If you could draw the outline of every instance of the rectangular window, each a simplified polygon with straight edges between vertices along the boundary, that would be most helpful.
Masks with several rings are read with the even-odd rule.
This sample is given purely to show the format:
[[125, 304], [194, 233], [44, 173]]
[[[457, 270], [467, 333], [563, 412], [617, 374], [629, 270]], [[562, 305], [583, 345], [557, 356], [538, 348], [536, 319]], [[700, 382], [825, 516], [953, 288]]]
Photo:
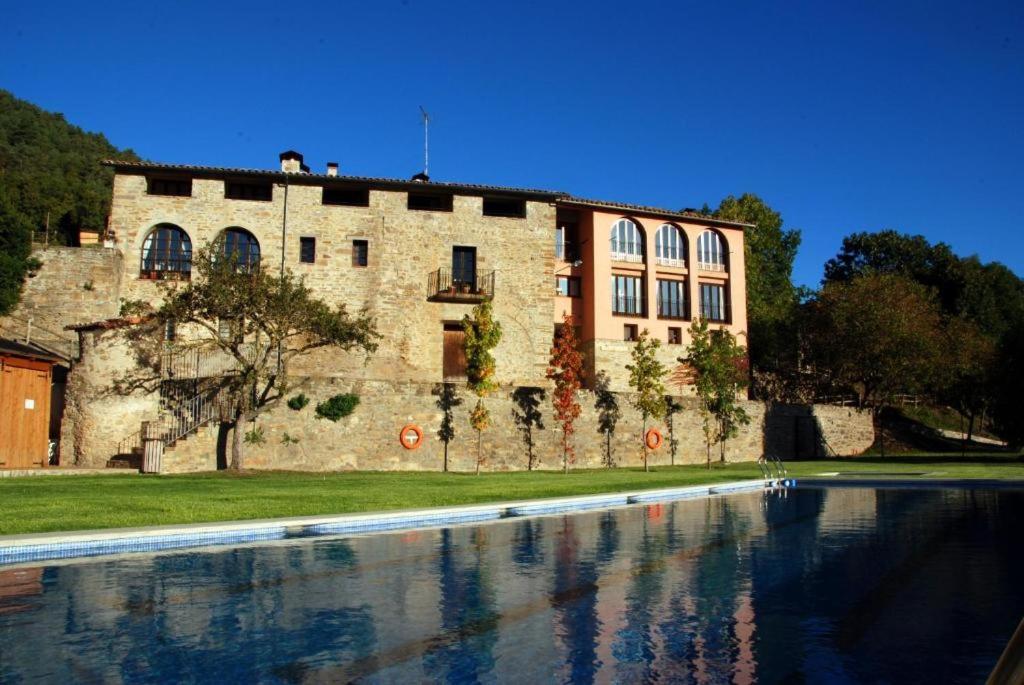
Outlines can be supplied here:
[[676, 319], [683, 319], [687, 317], [685, 291], [686, 293], [685, 282], [679, 281], [657, 279], [657, 309], [659, 318]]
[[724, 286], [719, 284], [710, 284], [704, 283], [700, 285], [701, 303], [701, 317], [708, 321], [719, 322], [726, 322], [728, 319], [727, 313], [728, 307], [727, 305]]
[[164, 340], [169, 342], [173, 342], [176, 338], [176, 322], [173, 320], [167, 320], [165, 324], [164, 335]]
[[633, 342], [637, 341], [639, 336], [638, 331], [638, 325], [634, 324], [624, 324], [624, 340], [628, 342]]
[[491, 198], [485, 197], [483, 200], [483, 210], [482, 212], [484, 216], [516, 218], [525, 218], [526, 214], [526, 201], [512, 198]]
[[559, 296], [574, 297], [581, 297], [581, 277], [556, 276], [556, 290]]
[[329, 187], [324, 187], [322, 193], [322, 205], [369, 207], [369, 188], [355, 188], [341, 187], [337, 188]]
[[452, 284], [456, 286], [468, 285], [471, 290], [476, 290], [476, 247], [466, 246], [453, 246], [452, 271]]
[[461, 324], [455, 323], [448, 323], [443, 326], [443, 381], [461, 381], [466, 379], [467, 364], [465, 350], [465, 333]]
[[218, 337], [222, 340], [227, 341], [233, 338], [236, 323], [233, 319], [221, 318], [218, 321]]
[[299, 256], [300, 262], [310, 264], [315, 263], [316, 247], [316, 241], [314, 237], [300, 237], [300, 254]]
[[273, 190], [272, 183], [268, 182], [252, 181], [225, 181], [225, 198], [238, 200], [269, 201], [273, 200]]
[[366, 267], [368, 264], [368, 240], [352, 240], [352, 265], [356, 267]]
[[408, 194], [408, 202], [407, 206], [409, 210], [434, 211], [452, 211], [453, 201], [453, 196], [449, 194], [410, 192]]
[[174, 196], [189, 197], [192, 195], [192, 178], [157, 178], [147, 177], [147, 194], [152, 195]]
[[668, 344], [677, 345], [682, 344], [682, 329], [679, 327], [668, 327]]
[[623, 276], [611, 276], [612, 313], [617, 314], [642, 316], [644, 311], [643, 286], [643, 279], [639, 277]]

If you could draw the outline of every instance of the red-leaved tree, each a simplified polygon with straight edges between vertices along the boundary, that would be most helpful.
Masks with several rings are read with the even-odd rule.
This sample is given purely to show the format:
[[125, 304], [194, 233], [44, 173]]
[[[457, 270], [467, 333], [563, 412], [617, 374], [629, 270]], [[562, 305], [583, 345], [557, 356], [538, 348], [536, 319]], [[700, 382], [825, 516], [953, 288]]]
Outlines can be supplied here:
[[556, 420], [560, 423], [562, 431], [563, 465], [564, 473], [568, 474], [569, 464], [575, 462], [575, 452], [571, 442], [571, 437], [575, 431], [574, 424], [581, 412], [581, 408], [576, 398], [576, 393], [581, 386], [583, 358], [578, 349], [578, 341], [575, 330], [573, 316], [566, 314], [563, 319], [563, 324], [555, 340], [546, 375], [548, 379], [554, 381], [555, 387], [552, 397]]

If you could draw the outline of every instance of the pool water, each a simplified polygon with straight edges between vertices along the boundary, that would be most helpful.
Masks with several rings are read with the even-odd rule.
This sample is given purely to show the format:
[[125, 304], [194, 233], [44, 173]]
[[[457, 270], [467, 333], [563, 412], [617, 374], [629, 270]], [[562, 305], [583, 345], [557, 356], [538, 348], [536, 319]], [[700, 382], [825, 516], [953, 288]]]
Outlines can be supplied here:
[[307, 538], [248, 546], [86, 560], [58, 565], [0, 567], [0, 682], [436, 682], [711, 682], [983, 682], [1024, 612], [1023, 490], [798, 489], [782, 493], [753, 493], [460, 527], [346, 538]]

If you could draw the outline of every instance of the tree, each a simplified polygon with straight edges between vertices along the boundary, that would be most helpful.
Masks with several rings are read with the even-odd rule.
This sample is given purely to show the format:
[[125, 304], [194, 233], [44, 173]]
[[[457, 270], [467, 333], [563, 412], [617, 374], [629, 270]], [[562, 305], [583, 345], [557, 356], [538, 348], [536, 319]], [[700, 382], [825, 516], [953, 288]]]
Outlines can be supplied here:
[[610, 390], [610, 378], [603, 370], [597, 373], [595, 385], [595, 408], [598, 413], [598, 429], [604, 434], [606, 447], [604, 461], [605, 467], [610, 468], [615, 466], [611, 440], [616, 428], [618, 420], [622, 417], [616, 394]]
[[539, 408], [540, 404], [545, 398], [545, 393], [542, 388], [534, 387], [517, 387], [511, 395], [515, 405], [512, 412], [514, 420], [523, 437], [523, 441], [527, 449], [528, 463], [528, 471], [532, 471], [535, 459], [534, 452], [535, 442], [533, 429], [544, 430], [543, 416]]
[[809, 305], [808, 320], [808, 347], [816, 370], [827, 384], [840, 390], [851, 390], [857, 394], [859, 406], [871, 406], [878, 419], [896, 394], [921, 392], [935, 386], [945, 365], [941, 352], [943, 339], [939, 306], [929, 290], [922, 285], [903, 276], [891, 274], [868, 274], [847, 282], [828, 283]]
[[994, 426], [996, 433], [1014, 447], [1019, 448], [1024, 445], [1024, 423], [1021, 419], [1024, 414], [1024, 352], [1024, 322], [1018, 324], [1003, 337], [998, 352], [997, 367], [999, 371], [995, 386], [993, 409]]
[[721, 461], [724, 462], [724, 442], [738, 432], [738, 427], [749, 423], [749, 417], [737, 400], [737, 395], [747, 384], [746, 354], [744, 349], [727, 330], [710, 331], [706, 320], [698, 319], [690, 327], [691, 342], [687, 349], [688, 357], [678, 360], [690, 368], [701, 409], [702, 426], [706, 444], [706, 465], [710, 469], [712, 444], [717, 443], [721, 444]]
[[936, 395], [956, 410], [967, 422], [966, 441], [972, 440], [976, 419], [982, 415], [991, 404], [995, 383], [997, 353], [997, 345], [994, 340], [980, 331], [977, 326], [961, 316], [945, 323], [945, 349], [943, 356], [946, 361]]
[[494, 320], [491, 302], [486, 300], [475, 307], [470, 315], [465, 315], [462, 322], [465, 335], [464, 345], [467, 363], [467, 386], [478, 398], [477, 403], [470, 415], [470, 422], [477, 435], [476, 475], [479, 475], [482, 458], [481, 448], [482, 432], [490, 426], [490, 415], [482, 400], [497, 387], [494, 378], [496, 363], [491, 352], [500, 341], [502, 334], [500, 323]]
[[798, 302], [797, 291], [792, 282], [792, 268], [802, 238], [799, 230], [783, 228], [783, 217], [756, 195], [748, 193], [738, 197], [726, 196], [712, 214], [716, 218], [753, 224], [754, 228], [744, 231], [744, 244], [748, 329], [747, 336], [752, 366], [762, 374], [785, 375], [792, 373], [796, 364], [795, 331], [793, 326]]
[[448, 472], [448, 451], [450, 441], [455, 437], [454, 418], [453, 409], [464, 402], [458, 395], [454, 383], [440, 383], [435, 385], [434, 392], [438, 397], [437, 407], [442, 410], [442, 420], [438, 432], [438, 437], [444, 445], [443, 472]]
[[[181, 347], [215, 348], [232, 360], [235, 370], [221, 378], [219, 392], [224, 401], [226, 422], [233, 431], [230, 468], [237, 470], [244, 468], [242, 426], [282, 399], [288, 388], [290, 362], [319, 348], [336, 347], [346, 351], [359, 349], [369, 352], [376, 350], [379, 336], [372, 320], [365, 312], [350, 316], [343, 303], [334, 308], [315, 298], [303, 282], [287, 270], [280, 277], [260, 268], [239, 269], [233, 260], [221, 258], [223, 246], [219, 240], [196, 254], [193, 266], [193, 280], [182, 286], [165, 285], [163, 304], [154, 310], [148, 303], [127, 303], [124, 309], [127, 314], [144, 315], [148, 325], [138, 328], [136, 340], [142, 345], [141, 336], [156, 334], [159, 345], [168, 323], [180, 329], [191, 326], [200, 334], [194, 340], [176, 343]], [[231, 321], [230, 335], [223, 335], [219, 324], [224, 321]], [[132, 379], [125, 378], [120, 385], [123, 389]]]
[[574, 423], [581, 413], [581, 408], [575, 396], [582, 383], [583, 357], [579, 351], [573, 316], [566, 314], [563, 319], [563, 324], [556, 337], [546, 374], [547, 378], [553, 381], [555, 386], [552, 397], [555, 415], [562, 429], [562, 442], [563, 472], [568, 475], [569, 464], [575, 462], [575, 452], [570, 439], [575, 431]]
[[629, 383], [635, 394], [631, 401], [633, 405], [642, 416], [641, 442], [643, 446], [644, 471], [649, 471], [648, 458], [648, 450], [646, 440], [647, 422], [649, 418], [659, 419], [663, 417], [665, 409], [663, 398], [665, 391], [663, 380], [666, 370], [656, 356], [661, 342], [649, 336], [648, 330], [644, 329], [633, 346], [631, 353], [632, 364], [625, 366], [630, 373]]
[[674, 466], [676, 456], [678, 447], [678, 441], [674, 431], [674, 415], [678, 413], [683, 407], [670, 395], [664, 396], [665, 416], [665, 421], [668, 432], [668, 442], [670, 454], [670, 465]]
[[0, 315], [10, 312], [17, 304], [25, 278], [29, 270], [34, 264], [30, 257], [32, 230], [33, 226], [17, 208], [16, 203], [9, 190], [4, 186], [0, 186]]

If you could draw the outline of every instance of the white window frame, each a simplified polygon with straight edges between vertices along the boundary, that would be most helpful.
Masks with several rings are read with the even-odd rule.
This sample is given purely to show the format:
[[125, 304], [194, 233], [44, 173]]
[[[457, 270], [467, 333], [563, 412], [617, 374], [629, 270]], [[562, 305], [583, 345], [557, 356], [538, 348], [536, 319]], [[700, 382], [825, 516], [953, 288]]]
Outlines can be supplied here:
[[676, 267], [686, 267], [686, 244], [684, 235], [680, 228], [674, 224], [666, 223], [660, 226], [656, 234], [656, 262], [660, 265]]
[[698, 256], [698, 265], [700, 270], [722, 272], [726, 271], [726, 252], [725, 241], [717, 231], [707, 229], [698, 238], [697, 250]]
[[625, 218], [616, 221], [612, 226], [610, 233], [611, 259], [615, 261], [638, 263], [644, 263], [644, 240], [642, 231], [634, 222]]

